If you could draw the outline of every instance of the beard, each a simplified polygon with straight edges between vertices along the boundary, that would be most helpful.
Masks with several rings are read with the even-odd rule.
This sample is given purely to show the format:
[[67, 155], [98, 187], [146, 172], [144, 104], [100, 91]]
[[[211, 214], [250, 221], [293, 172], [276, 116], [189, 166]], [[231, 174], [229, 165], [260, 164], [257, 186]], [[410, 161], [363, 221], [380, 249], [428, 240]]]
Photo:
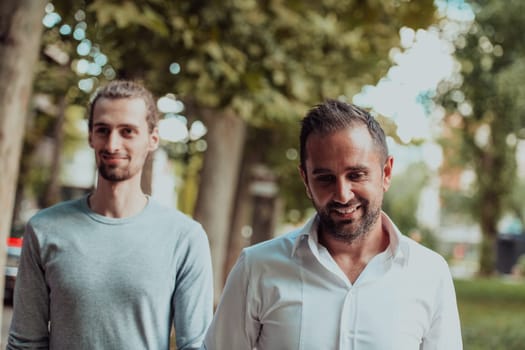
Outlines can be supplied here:
[[100, 176], [106, 180], [112, 182], [118, 182], [125, 181], [131, 178], [134, 174], [131, 163], [130, 159], [124, 164], [108, 164], [104, 162], [104, 156], [118, 156], [123, 158], [127, 158], [125, 154], [113, 154], [104, 151], [100, 155], [97, 166], [98, 170]]
[[359, 208], [363, 213], [362, 217], [356, 219], [335, 221], [330, 214], [334, 210], [339, 210], [351, 207], [356, 206], [355, 201], [344, 204], [341, 204], [333, 202], [328, 203], [325, 207], [319, 207], [314, 204], [317, 210], [319, 218], [319, 231], [327, 234], [340, 241], [351, 243], [360, 238], [364, 237], [369, 232], [380, 216], [381, 210], [381, 203], [376, 204], [378, 205], [371, 204], [369, 200], [358, 198], [358, 202]]
[[132, 177], [128, 167], [124, 169], [112, 166], [110, 166], [103, 164], [98, 165], [98, 170], [101, 177], [108, 181], [115, 182], [119, 182], [127, 180]]

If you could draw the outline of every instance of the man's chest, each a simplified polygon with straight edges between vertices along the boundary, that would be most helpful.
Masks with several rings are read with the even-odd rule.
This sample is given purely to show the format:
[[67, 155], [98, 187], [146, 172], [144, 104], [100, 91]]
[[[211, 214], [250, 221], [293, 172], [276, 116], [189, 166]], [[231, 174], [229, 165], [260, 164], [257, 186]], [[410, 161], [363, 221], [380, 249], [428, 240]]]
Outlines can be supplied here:
[[[257, 348], [261, 350], [270, 349], [294, 349], [309, 350], [320, 349], [417, 350], [431, 322], [433, 306], [427, 297], [421, 294], [417, 285], [406, 280], [397, 280], [392, 276], [387, 276], [365, 285], [346, 286], [319, 269], [310, 270], [306, 268], [301, 270], [295, 283], [287, 283], [277, 278], [265, 281], [260, 313], [261, 330]], [[400, 283], [404, 283], [403, 288], [391, 288]]]
[[161, 293], [170, 295], [175, 287], [176, 261], [173, 256], [173, 250], [168, 249], [167, 245], [142, 243], [144, 244], [130, 244], [121, 240], [72, 240], [63, 240], [56, 244], [48, 246], [44, 262], [46, 281], [49, 287], [51, 302], [57, 297], [61, 300], [83, 300], [87, 302], [105, 299], [116, 302], [130, 300], [134, 298], [150, 298]]

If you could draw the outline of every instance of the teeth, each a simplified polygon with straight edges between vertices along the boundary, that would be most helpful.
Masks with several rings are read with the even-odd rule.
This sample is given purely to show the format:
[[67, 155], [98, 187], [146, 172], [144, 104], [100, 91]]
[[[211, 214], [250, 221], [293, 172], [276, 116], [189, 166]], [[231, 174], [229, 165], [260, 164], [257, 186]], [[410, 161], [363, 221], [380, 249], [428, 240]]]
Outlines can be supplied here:
[[352, 207], [350, 208], [343, 208], [335, 209], [336, 212], [342, 214], [347, 215], [345, 214], [350, 214], [356, 211], [357, 209], [357, 207]]

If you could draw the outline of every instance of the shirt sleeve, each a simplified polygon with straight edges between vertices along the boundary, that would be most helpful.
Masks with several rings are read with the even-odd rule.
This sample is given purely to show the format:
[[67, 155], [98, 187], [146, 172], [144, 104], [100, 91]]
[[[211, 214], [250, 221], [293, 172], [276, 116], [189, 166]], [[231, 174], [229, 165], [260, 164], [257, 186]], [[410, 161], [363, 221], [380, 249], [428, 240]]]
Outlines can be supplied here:
[[429, 331], [424, 338], [421, 350], [463, 350], [460, 322], [456, 299], [456, 296], [453, 281], [448, 268], [445, 263], [445, 271], [442, 276], [440, 287], [437, 296], [437, 307]]
[[191, 350], [200, 348], [204, 339], [205, 334], [212, 318], [213, 310], [213, 279], [210, 250], [207, 236], [199, 224], [199, 229], [189, 233], [185, 242], [181, 242], [183, 246], [181, 250], [180, 265], [177, 272], [175, 292], [172, 301], [174, 316], [174, 324], [176, 336], [177, 349], [182, 350]]
[[13, 313], [8, 338], [7, 350], [23, 349], [49, 349], [49, 333], [48, 329], [49, 321], [49, 295], [45, 277], [45, 270], [42, 263], [40, 253], [40, 249], [37, 238], [30, 224], [28, 224], [24, 235], [22, 251], [15, 286], [14, 296]]
[[203, 349], [210, 350], [252, 350], [256, 344], [260, 329], [260, 325], [255, 314], [257, 306], [250, 288], [250, 278], [253, 278], [249, 272], [248, 258], [245, 251], [243, 251], [228, 277], [211, 325], [207, 333]]

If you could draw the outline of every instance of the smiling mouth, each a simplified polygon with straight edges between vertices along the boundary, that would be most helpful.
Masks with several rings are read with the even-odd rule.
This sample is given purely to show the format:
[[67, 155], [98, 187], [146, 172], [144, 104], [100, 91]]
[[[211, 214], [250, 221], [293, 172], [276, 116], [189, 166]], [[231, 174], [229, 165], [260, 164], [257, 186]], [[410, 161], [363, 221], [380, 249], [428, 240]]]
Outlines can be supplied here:
[[121, 166], [127, 159], [127, 157], [123, 156], [107, 155], [103, 155], [102, 158], [102, 162], [107, 166], [112, 167], [110, 168]]
[[104, 153], [101, 155], [103, 159], [108, 160], [122, 160], [127, 159], [127, 156], [124, 154], [112, 154]]
[[356, 206], [343, 207], [337, 208], [332, 208], [331, 211], [336, 214], [336, 215], [345, 217], [350, 216], [352, 216], [360, 207], [360, 205], [356, 205]]
[[106, 160], [113, 161], [117, 161], [126, 159], [125, 157], [109, 156], [104, 156], [105, 161]]

